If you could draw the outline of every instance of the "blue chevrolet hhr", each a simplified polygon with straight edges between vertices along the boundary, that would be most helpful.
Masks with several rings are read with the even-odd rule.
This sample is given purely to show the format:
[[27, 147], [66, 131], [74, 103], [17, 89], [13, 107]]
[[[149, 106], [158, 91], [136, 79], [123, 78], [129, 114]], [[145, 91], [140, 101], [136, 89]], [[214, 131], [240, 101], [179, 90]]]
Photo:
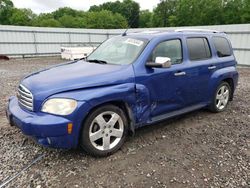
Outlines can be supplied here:
[[214, 112], [222, 112], [232, 99], [238, 80], [238, 74], [236, 68], [237, 63], [230, 43], [225, 33], [207, 30], [185, 30], [159, 31], [142, 32], [126, 34], [109, 39], [103, 43], [91, 54], [84, 60], [80, 60], [58, 65], [32, 74], [24, 78], [19, 85], [17, 97], [10, 97], [6, 113], [10, 124], [20, 128], [24, 134], [33, 137], [41, 145], [60, 148], [75, 148], [79, 146], [88, 153], [94, 156], [107, 156], [118, 150], [123, 144], [129, 132], [133, 132], [136, 128], [202, 108], [207, 108]]

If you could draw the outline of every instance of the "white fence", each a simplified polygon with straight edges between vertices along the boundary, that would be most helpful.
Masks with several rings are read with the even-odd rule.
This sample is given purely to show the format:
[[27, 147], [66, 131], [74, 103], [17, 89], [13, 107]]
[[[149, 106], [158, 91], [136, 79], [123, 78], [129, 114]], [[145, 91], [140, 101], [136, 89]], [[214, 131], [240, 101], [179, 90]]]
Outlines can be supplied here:
[[[61, 47], [76, 46], [97, 46], [105, 40], [113, 36], [123, 33], [125, 29], [113, 29], [109, 30], [103, 29], [78, 29], [56, 28], [23, 27], [17, 26], [5, 26], [1, 25], [0, 28], [0, 54], [11, 56], [24, 56], [53, 55], [60, 54]], [[235, 53], [239, 64], [246, 65], [250, 65], [250, 24], [241, 24], [237, 25], [221, 25], [211, 26], [189, 27], [187, 28], [197, 28], [210, 29], [222, 31], [226, 32], [229, 36], [232, 42]], [[129, 32], [133, 31], [150, 30], [157, 30], [176, 29], [180, 28], [150, 28], [148, 29], [130, 29]]]

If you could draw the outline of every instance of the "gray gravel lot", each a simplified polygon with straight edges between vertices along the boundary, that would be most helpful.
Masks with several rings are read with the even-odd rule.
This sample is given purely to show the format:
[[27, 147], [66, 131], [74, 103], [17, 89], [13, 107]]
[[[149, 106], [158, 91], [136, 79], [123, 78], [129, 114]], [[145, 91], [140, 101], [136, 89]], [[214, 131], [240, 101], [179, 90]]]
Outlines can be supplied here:
[[79, 150], [60, 150], [41, 147], [25, 136], [16, 127], [10, 127], [5, 117], [4, 112], [7, 98], [15, 93], [20, 79], [28, 73], [53, 65], [63, 61], [56, 58], [44, 58], [40, 59], [22, 59], [6, 61], [0, 61], [0, 90], [1, 94], [0, 103], [0, 182], [12, 175], [40, 154], [45, 154], [44, 158], [6, 187], [9, 187], [122, 187], [235, 187], [250, 187], [250, 68], [239, 68], [240, 76], [239, 86], [235, 94], [234, 101], [230, 103], [226, 111], [218, 114], [214, 114], [204, 110], [194, 112], [157, 124], [138, 129], [134, 137], [129, 137], [122, 149], [108, 158], [94, 158], [86, 155]]

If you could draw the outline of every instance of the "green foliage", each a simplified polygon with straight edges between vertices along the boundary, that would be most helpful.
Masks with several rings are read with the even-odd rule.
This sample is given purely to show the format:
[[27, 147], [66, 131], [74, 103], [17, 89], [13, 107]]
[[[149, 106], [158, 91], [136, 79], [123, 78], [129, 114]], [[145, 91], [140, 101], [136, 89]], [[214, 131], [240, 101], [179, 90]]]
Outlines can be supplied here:
[[64, 16], [68, 16], [75, 17], [77, 16], [78, 11], [75, 10], [68, 7], [63, 7], [65, 8], [60, 8], [52, 13], [52, 14], [54, 18], [55, 19], [57, 20]]
[[165, 27], [169, 25], [168, 20], [169, 17], [175, 15], [177, 2], [176, 0], [161, 0], [157, 7], [154, 10], [153, 22], [153, 27]]
[[87, 20], [86, 18], [87, 23], [86, 24], [88, 28], [93, 28], [108, 29], [115, 28], [113, 29], [120, 28], [126, 28], [127, 26], [127, 22], [125, 18], [119, 14], [117, 13], [114, 14], [110, 11], [104, 10], [99, 11], [101, 12], [89, 12], [87, 15]]
[[90, 7], [89, 11], [86, 12], [77, 10], [67, 7], [61, 8], [51, 13], [35, 15], [30, 9], [21, 9], [15, 8], [11, 0], [0, 0], [0, 24], [5, 25], [39, 26], [40, 27], [56, 27], [79, 28], [99, 28], [106, 29], [125, 28], [130, 27], [135, 28], [139, 27], [143, 28], [154, 27], [192, 26], [201, 25], [237, 24], [246, 23], [250, 23], [250, 0], [161, 0], [152, 13], [150, 10], [140, 10], [140, 5], [133, 0], [118, 0], [114, 2], [107, 2], [97, 6], [95, 5]]
[[9, 18], [9, 23], [12, 25], [19, 25], [24, 26], [31, 25], [32, 20], [37, 16], [31, 11], [33, 10], [27, 9], [21, 9], [13, 8], [11, 11], [11, 16]]
[[185, 26], [208, 25], [233, 24], [250, 23], [250, 0], [190, 0], [162, 0], [154, 10], [153, 13], [154, 13], [152, 22], [154, 27], [177, 26]]
[[152, 21], [153, 13], [148, 10], [142, 10], [141, 12], [140, 10], [139, 23], [140, 28], [147, 28], [151, 27], [152, 23]]
[[42, 19], [38, 22], [36, 22], [32, 25], [34, 26], [41, 27], [62, 27], [61, 23], [58, 21], [52, 18], [47, 18], [49, 19]]
[[14, 6], [11, 0], [0, 0], [0, 24], [1, 24], [5, 25], [10, 24], [9, 19], [10, 16], [13, 8]]
[[218, 24], [222, 23], [222, 1], [214, 0], [206, 1], [208, 0], [179, 0], [179, 2], [177, 5], [176, 9], [177, 25], [187, 26], [198, 25], [203, 25]]
[[126, 28], [127, 26], [127, 22], [125, 18], [119, 14], [117, 13], [113, 13], [110, 11], [105, 10], [90, 12], [79, 11], [66, 7], [65, 8], [61, 8], [51, 13], [45, 14], [41, 14], [37, 17], [33, 23], [34, 26], [55, 27], [77, 28], [100, 28], [104, 29], [119, 28]]
[[118, 1], [112, 2], [107, 2], [102, 4], [98, 6], [95, 5], [90, 7], [89, 11], [92, 12], [98, 12], [102, 10], [108, 10], [114, 13], [118, 13], [125, 17], [127, 21], [129, 26], [133, 28], [137, 28], [139, 25], [139, 20], [140, 8], [139, 4], [132, 0], [123, 0], [123, 2]]
[[172, 15], [168, 17], [168, 25], [171, 27], [176, 27], [177, 25], [177, 17], [173, 15]]
[[244, 23], [250, 23], [250, 0], [245, 0], [243, 3], [243, 5], [241, 17], [241, 22]]
[[63, 15], [63, 16], [58, 19], [58, 20], [62, 25], [63, 27], [70, 28], [77, 28], [79, 26], [78, 19], [77, 17], [74, 17], [70, 15]]
[[223, 19], [224, 23], [227, 24], [240, 23], [241, 21], [241, 12], [243, 8], [243, 5], [241, 0], [225, 0], [224, 2]]
[[55, 26], [56, 25], [60, 25], [59, 21], [57, 24], [54, 24], [57, 22], [50, 13], [43, 13], [33, 19], [31, 23], [32, 26], [41, 27], [50, 27], [50, 23], [52, 28], [52, 24], [54, 28]]

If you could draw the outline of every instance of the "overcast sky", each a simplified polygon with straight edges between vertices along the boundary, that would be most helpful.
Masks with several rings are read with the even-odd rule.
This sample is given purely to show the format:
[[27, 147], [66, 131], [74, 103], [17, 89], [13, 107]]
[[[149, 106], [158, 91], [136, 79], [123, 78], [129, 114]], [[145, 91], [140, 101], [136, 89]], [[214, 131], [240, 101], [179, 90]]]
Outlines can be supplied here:
[[[47, 12], [51, 12], [61, 7], [70, 7], [74, 9], [83, 10], [87, 11], [91, 5], [97, 5], [110, 1], [117, 1], [115, 0], [12, 0], [16, 8], [28, 8], [32, 9], [33, 12], [38, 13]], [[159, 0], [134, 0], [140, 4], [141, 9], [147, 9], [151, 10], [161, 1]]]

